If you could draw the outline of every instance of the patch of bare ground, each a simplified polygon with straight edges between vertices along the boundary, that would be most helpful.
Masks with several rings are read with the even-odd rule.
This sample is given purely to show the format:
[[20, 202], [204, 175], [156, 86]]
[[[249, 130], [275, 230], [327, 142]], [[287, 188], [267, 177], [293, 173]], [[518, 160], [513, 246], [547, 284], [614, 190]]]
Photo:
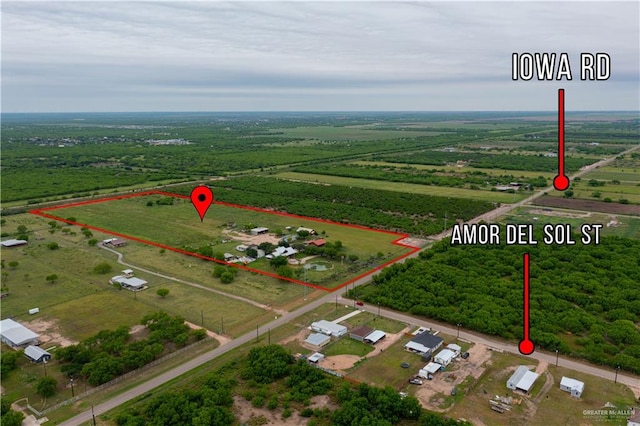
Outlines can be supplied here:
[[246, 244], [253, 245], [253, 244], [258, 245], [264, 242], [268, 242], [272, 244], [278, 244], [280, 240], [276, 235], [270, 234], [252, 235], [241, 232], [230, 230], [223, 230], [222, 233], [234, 239]]
[[412, 237], [407, 237], [403, 239], [398, 241], [396, 241], [400, 244], [406, 245], [414, 247], [423, 247], [429, 242], [427, 241], [429, 240]]
[[333, 370], [341, 373], [346, 375], [346, 370], [352, 368], [362, 357], [355, 355], [343, 354], [341, 355], [329, 356], [322, 359], [319, 363], [320, 366], [324, 368]]
[[64, 347], [76, 344], [79, 342], [62, 335], [56, 321], [54, 320], [36, 319], [23, 324], [29, 329], [40, 335], [39, 341], [43, 348], [54, 346]]
[[544, 196], [537, 199], [534, 204], [547, 207], [555, 207], [567, 209], [594, 212], [599, 212], [613, 214], [640, 215], [640, 208], [638, 205], [626, 204], [622, 204], [613, 202], [609, 203], [601, 201], [586, 200], [580, 199], [574, 199], [550, 196]]
[[477, 343], [469, 349], [469, 357], [465, 360], [458, 357], [448, 366], [444, 372], [438, 372], [434, 375], [433, 380], [427, 381], [416, 391], [415, 396], [420, 402], [422, 406], [430, 410], [442, 412], [449, 410], [440, 408], [440, 406], [444, 401], [440, 398], [435, 398], [437, 394], [441, 393], [448, 396], [452, 388], [460, 384], [467, 376], [472, 376], [476, 379], [480, 377], [487, 367], [486, 363], [490, 362], [491, 357], [491, 353], [484, 344]]
[[308, 336], [311, 332], [308, 328], [302, 328], [301, 330], [294, 334], [288, 336], [283, 339], [281, 339], [278, 343], [282, 345], [289, 343], [294, 342], [302, 343]]
[[[304, 417], [300, 416], [298, 412], [294, 411], [290, 418], [283, 419], [282, 414], [283, 410], [280, 408], [274, 410], [270, 410], [266, 408], [257, 408], [252, 405], [253, 404], [237, 394], [234, 398], [234, 412], [240, 424], [249, 424], [253, 421], [263, 424], [268, 425], [299, 426], [306, 425], [309, 419]], [[327, 395], [314, 396], [310, 400], [309, 408], [328, 408], [333, 411], [339, 407], [331, 401]], [[262, 422], [257, 421], [261, 418]]]
[[184, 322], [192, 329], [204, 329], [209, 337], [211, 337], [217, 340], [221, 346], [230, 342], [232, 339], [228, 337], [214, 332], [192, 323], [187, 321]]

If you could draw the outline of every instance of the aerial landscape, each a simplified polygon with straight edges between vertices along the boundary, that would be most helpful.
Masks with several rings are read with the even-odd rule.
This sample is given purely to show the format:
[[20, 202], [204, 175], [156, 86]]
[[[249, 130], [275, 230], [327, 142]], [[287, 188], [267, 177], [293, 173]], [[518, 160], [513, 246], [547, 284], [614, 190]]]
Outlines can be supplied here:
[[[640, 425], [640, 64], [638, 3], [558, 3], [556, 10], [546, 3], [228, 2], [13, 2], [2, 3], [1, 270], [0, 330], [2, 425], [519, 425]], [[511, 64], [513, 52], [568, 52], [574, 75], [557, 62], [553, 78], [524, 79], [526, 56]], [[579, 77], [589, 63], [584, 52], [598, 52], [594, 79]], [[588, 29], [601, 15], [618, 19], [595, 34]], [[548, 23], [556, 14], [573, 19], [564, 29]], [[488, 26], [494, 13], [504, 13], [514, 21]], [[526, 16], [537, 26], [524, 30], [517, 23]], [[525, 31], [517, 43], [504, 35]]]

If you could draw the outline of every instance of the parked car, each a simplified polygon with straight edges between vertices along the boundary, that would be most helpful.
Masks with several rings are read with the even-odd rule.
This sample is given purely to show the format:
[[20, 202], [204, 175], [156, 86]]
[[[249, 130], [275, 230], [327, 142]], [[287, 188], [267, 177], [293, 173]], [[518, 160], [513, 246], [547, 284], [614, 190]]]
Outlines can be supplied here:
[[365, 304], [361, 301], [357, 301], [356, 303], [358, 306], [362, 306]]
[[457, 388], [455, 387], [453, 387], [450, 394], [452, 395], [450, 396], [455, 396], [457, 393]]
[[462, 358], [464, 359], [467, 359], [469, 356], [469, 352], [465, 352], [462, 354]]
[[412, 378], [408, 381], [412, 384], [417, 385], [422, 385], [423, 383], [424, 382], [420, 379], [416, 378]]

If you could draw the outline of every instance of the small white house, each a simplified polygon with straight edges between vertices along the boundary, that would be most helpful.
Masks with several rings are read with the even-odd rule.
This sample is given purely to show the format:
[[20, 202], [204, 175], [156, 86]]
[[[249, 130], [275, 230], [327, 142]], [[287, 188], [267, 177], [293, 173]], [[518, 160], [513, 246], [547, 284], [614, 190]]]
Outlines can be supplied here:
[[560, 389], [564, 391], [569, 392], [572, 396], [576, 398], [580, 398], [583, 392], [584, 388], [584, 382], [578, 381], [578, 380], [563, 376], [560, 383]]
[[453, 344], [448, 344], [446, 347], [446, 349], [448, 349], [454, 352], [456, 355], [457, 356], [461, 353], [461, 349], [462, 349], [459, 345], [455, 344], [451, 343]]
[[418, 376], [426, 379], [427, 378], [431, 375], [435, 374], [436, 372], [442, 368], [442, 365], [434, 362], [429, 362], [429, 363], [425, 365], [422, 369], [419, 370], [418, 375]]
[[434, 358], [434, 361], [439, 364], [446, 367], [456, 356], [456, 353], [449, 349], [444, 349], [438, 353]]

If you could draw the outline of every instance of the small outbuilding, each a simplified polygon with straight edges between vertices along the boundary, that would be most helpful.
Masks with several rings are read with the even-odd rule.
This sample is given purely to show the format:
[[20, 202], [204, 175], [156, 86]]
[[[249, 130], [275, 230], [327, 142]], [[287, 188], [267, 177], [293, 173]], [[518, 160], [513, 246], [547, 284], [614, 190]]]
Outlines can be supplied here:
[[418, 375], [419, 376], [423, 378], [428, 378], [429, 376], [434, 374], [442, 368], [442, 365], [434, 362], [429, 362], [429, 363], [419, 370]]
[[49, 362], [53, 356], [49, 352], [37, 346], [29, 345], [24, 351], [24, 355], [34, 363], [38, 363]]
[[456, 356], [456, 353], [449, 349], [444, 349], [438, 353], [434, 358], [434, 361], [439, 364], [446, 367]]
[[306, 338], [304, 342], [310, 345], [318, 348], [324, 346], [330, 342], [331, 340], [330, 336], [320, 333], [312, 333]]
[[0, 321], [0, 340], [12, 348], [18, 348], [33, 344], [37, 342], [40, 336], [26, 327], [10, 319], [7, 319]]
[[448, 349], [454, 352], [455, 352], [456, 356], [458, 356], [461, 352], [462, 349], [461, 346], [451, 343], [453, 344], [448, 344], [446, 347], [446, 349]]
[[121, 271], [122, 275], [126, 278], [130, 278], [134, 276], [134, 271], [130, 269], [126, 269]]
[[324, 239], [318, 239], [314, 240], [307, 242], [307, 245], [312, 245], [318, 247], [322, 247], [326, 244], [326, 240]]
[[16, 239], [11, 239], [0, 242], [0, 244], [4, 247], [8, 247], [6, 248], [15, 247], [26, 245], [28, 244], [28, 241], [24, 240]]
[[350, 331], [349, 335], [352, 339], [357, 340], [361, 342], [364, 342], [365, 337], [372, 333], [373, 329], [365, 325], [358, 327]]
[[323, 353], [315, 352], [307, 358], [308, 361], [312, 363], [316, 364], [320, 361], [326, 357], [322, 354]]
[[583, 392], [584, 388], [584, 382], [578, 381], [578, 380], [563, 376], [560, 383], [560, 389], [564, 391], [569, 392], [572, 396], [576, 398], [580, 398]]
[[298, 227], [296, 230], [297, 233], [304, 232], [306, 231], [309, 235], [315, 235], [316, 233], [317, 232], [313, 229], [304, 227]]
[[107, 244], [115, 248], [122, 247], [126, 245], [127, 243], [125, 240], [117, 238], [114, 238], [110, 240], [111, 241]]
[[386, 337], [386, 333], [380, 330], [375, 330], [364, 338], [364, 343], [366, 343], [374, 345]]
[[257, 227], [250, 230], [250, 234], [254, 236], [260, 235], [268, 233], [269, 229], [265, 227]]
[[513, 374], [507, 381], [507, 388], [513, 390], [519, 390], [528, 393], [537, 379], [539, 375], [531, 371], [525, 366], [519, 366]]

